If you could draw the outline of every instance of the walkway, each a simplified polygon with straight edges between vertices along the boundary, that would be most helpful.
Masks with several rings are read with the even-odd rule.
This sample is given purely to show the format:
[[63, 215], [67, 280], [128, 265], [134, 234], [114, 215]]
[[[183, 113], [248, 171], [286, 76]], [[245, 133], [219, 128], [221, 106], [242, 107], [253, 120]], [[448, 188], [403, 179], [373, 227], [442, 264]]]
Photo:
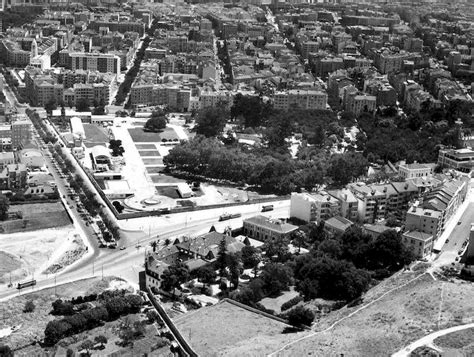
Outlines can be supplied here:
[[423, 337], [404, 348], [396, 353], [392, 354], [392, 357], [402, 357], [409, 356], [412, 351], [419, 347], [432, 344], [435, 339], [442, 336], [455, 332], [471, 328], [474, 328], [474, 323], [469, 323], [471, 324], [462, 325], [440, 330]]

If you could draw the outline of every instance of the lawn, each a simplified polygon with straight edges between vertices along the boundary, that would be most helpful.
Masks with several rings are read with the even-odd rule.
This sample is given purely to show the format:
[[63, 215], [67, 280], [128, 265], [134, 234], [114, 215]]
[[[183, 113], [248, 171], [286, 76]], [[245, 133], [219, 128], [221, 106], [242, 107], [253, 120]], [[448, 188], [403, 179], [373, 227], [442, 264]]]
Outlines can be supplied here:
[[59, 227], [68, 225], [72, 223], [67, 213], [61, 203], [56, 202], [54, 203], [39, 203], [19, 205], [11, 205], [9, 210], [12, 212], [15, 211], [21, 211], [23, 214], [23, 219], [9, 221], [5, 221], [0, 224], [0, 231], [3, 233], [11, 233]]
[[146, 167], [146, 170], [148, 174], [156, 174], [162, 172], [164, 169], [164, 167], [160, 167], [162, 166], [158, 167]]
[[160, 156], [160, 155], [159, 151], [155, 150], [142, 150], [144, 151], [139, 151], [139, 155], [142, 156]]
[[142, 158], [144, 165], [159, 165], [163, 164], [163, 159], [161, 158]]
[[273, 310], [277, 313], [281, 313], [281, 306], [282, 304], [299, 295], [299, 293], [295, 291], [293, 287], [290, 287], [292, 288], [288, 291], [283, 292], [282, 294], [277, 297], [273, 298], [268, 297], [261, 300], [260, 303], [268, 309]]
[[107, 133], [106, 129], [105, 129], [94, 124], [83, 124], [86, 138], [84, 141], [85, 146], [89, 148], [94, 146], [97, 145], [102, 145], [109, 142], [109, 137]]
[[173, 177], [174, 176], [164, 175], [159, 174], [161, 175], [156, 175], [150, 176], [153, 183], [174, 183], [185, 182], [185, 180]]
[[157, 188], [156, 186], [157, 194], [159, 195], [168, 197], [174, 199], [178, 199], [181, 197], [180, 196], [177, 190], [176, 186], [158, 186]]
[[155, 144], [135, 144], [135, 145], [138, 151], [139, 150], [151, 150], [156, 149], [156, 148]]
[[163, 139], [170, 140], [179, 139], [177, 135], [174, 130], [175, 129], [169, 128], [165, 128], [162, 132], [156, 133], [150, 132], [146, 132], [141, 128], [133, 128], [128, 130], [132, 139], [136, 143], [151, 142], [160, 143]]
[[216, 305], [202, 308], [191, 313], [183, 315], [175, 320], [176, 326], [198, 354], [204, 356], [264, 356], [276, 346], [272, 343], [262, 343], [263, 339], [273, 340], [278, 336], [283, 341], [287, 340], [289, 335], [281, 335], [287, 325], [283, 323], [236, 306], [226, 301], [224, 301]]

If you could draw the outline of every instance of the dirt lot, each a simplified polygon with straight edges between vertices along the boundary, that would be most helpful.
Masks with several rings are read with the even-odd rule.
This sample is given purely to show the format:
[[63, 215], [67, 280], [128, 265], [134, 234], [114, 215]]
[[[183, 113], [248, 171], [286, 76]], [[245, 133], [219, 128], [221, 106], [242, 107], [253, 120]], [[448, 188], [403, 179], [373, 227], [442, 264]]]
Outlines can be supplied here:
[[128, 130], [133, 141], [137, 143], [141, 143], [154, 142], [158, 143], [162, 141], [162, 139], [170, 140], [179, 139], [173, 128], [165, 128], [162, 132], [156, 133], [150, 132], [146, 132], [141, 128], [133, 128]]
[[289, 339], [289, 335], [281, 334], [287, 325], [280, 322], [246, 310], [227, 302], [222, 302], [214, 306], [202, 308], [181, 316], [176, 322], [177, 327], [199, 355], [206, 356], [259, 356], [268, 353], [275, 347], [275, 343], [281, 343]]
[[[18, 331], [2, 339], [2, 343], [9, 345], [13, 350], [28, 345], [37, 338], [43, 338], [43, 333], [47, 323], [55, 318], [54, 316], [49, 314], [51, 310], [51, 303], [58, 298], [69, 299], [76, 296], [94, 293], [99, 293], [108, 288], [111, 281], [117, 279], [112, 277], [107, 277], [102, 282], [101, 278], [92, 278], [83, 280], [68, 284], [57, 286], [55, 294], [55, 288], [46, 289], [29, 294], [16, 297], [0, 304], [1, 309], [3, 316], [0, 324], [1, 328], [11, 326], [22, 326]], [[27, 300], [32, 300], [35, 305], [35, 310], [29, 314], [22, 311]]]
[[[321, 356], [340, 354], [351, 356], [385, 356], [397, 351], [412, 342], [433, 331], [440, 329], [474, 321], [474, 285], [459, 281], [449, 282], [436, 281], [428, 274], [423, 274], [420, 278], [397, 290], [385, 296], [371, 305], [338, 324], [332, 329], [327, 332], [318, 333], [311, 337], [290, 346], [278, 355], [285, 356], [302, 356], [311, 354]], [[324, 317], [314, 326], [314, 331], [321, 331], [337, 320], [358, 309], [365, 304], [381, 296], [383, 292], [415, 276], [417, 273], [406, 273], [388, 280], [368, 292], [363, 304], [352, 308], [345, 308]], [[441, 293], [443, 296], [441, 304]]]
[[23, 219], [11, 221], [2, 222], [0, 226], [3, 230], [2, 233], [10, 233], [30, 231], [65, 226], [72, 223], [61, 202], [55, 202], [53, 203], [36, 203], [20, 205], [10, 205], [9, 212], [20, 211], [23, 213]]
[[14, 284], [35, 272], [37, 276], [46, 269], [54, 262], [58, 262], [63, 254], [73, 247], [73, 242], [75, 231], [71, 225], [63, 228], [40, 230], [33, 232], [28, 232], [0, 235], [0, 251], [2, 255], [0, 257], [0, 284], [5, 284], [11, 278]]
[[293, 287], [291, 287], [290, 291], [286, 291], [284, 292], [279, 296], [275, 298], [270, 298], [268, 297], [261, 300], [260, 303], [268, 309], [273, 310], [277, 313], [281, 313], [281, 305], [286, 302], [299, 295], [299, 293], [295, 291]]

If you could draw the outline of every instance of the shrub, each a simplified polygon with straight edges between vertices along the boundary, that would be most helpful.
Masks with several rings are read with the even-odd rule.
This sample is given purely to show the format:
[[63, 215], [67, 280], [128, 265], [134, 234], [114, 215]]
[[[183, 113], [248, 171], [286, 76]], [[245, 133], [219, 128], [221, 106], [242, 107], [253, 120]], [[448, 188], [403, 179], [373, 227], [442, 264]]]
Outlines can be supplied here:
[[281, 311], [285, 311], [296, 305], [301, 301], [303, 301], [303, 298], [299, 295], [291, 299], [281, 305]]
[[296, 326], [298, 327], [303, 325], [310, 326], [313, 321], [315, 317], [314, 313], [310, 310], [302, 306], [298, 306], [288, 312], [288, 320], [291, 325]]
[[33, 312], [35, 309], [35, 305], [33, 301], [32, 300], [28, 300], [25, 304], [23, 311], [23, 312], [28, 313]]

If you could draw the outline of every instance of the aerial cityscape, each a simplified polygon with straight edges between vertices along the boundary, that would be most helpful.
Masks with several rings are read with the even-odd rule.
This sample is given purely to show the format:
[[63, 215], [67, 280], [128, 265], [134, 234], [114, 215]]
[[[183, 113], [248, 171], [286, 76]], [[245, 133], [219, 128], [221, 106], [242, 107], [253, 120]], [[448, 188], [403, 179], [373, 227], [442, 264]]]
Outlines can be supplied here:
[[93, 0], [0, 0], [0, 357], [23, 356], [408, 356], [473, 356], [474, 352], [474, 5], [472, 0], [184, 0], [127, 1]]

